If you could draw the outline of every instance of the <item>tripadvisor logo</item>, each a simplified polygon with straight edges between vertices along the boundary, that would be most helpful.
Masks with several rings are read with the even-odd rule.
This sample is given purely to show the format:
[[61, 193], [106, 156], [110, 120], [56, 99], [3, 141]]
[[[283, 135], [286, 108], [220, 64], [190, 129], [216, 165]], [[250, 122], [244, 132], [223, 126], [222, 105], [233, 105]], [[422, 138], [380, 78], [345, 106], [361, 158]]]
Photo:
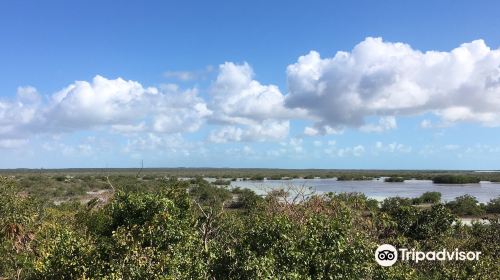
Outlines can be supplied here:
[[378, 247], [375, 253], [375, 258], [378, 264], [382, 266], [391, 266], [397, 261], [398, 255], [397, 249], [393, 246], [389, 244], [383, 244]]
[[384, 267], [391, 266], [397, 261], [399, 256], [402, 261], [413, 261], [417, 263], [424, 260], [433, 261], [442, 261], [449, 260], [464, 261], [466, 260], [471, 261], [475, 261], [479, 260], [481, 252], [477, 251], [469, 251], [467, 252], [456, 249], [452, 251], [449, 251], [445, 249], [438, 251], [431, 251], [425, 252], [412, 249], [401, 248], [397, 249], [393, 246], [389, 244], [383, 244], [378, 247], [375, 252], [375, 259], [377, 263]]

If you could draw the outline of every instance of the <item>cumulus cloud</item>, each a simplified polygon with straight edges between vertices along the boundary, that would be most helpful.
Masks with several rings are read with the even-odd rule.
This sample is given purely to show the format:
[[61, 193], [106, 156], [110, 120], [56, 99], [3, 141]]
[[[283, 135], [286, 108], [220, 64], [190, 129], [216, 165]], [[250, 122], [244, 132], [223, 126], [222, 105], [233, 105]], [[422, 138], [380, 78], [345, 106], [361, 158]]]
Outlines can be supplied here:
[[97, 75], [91, 82], [83, 81], [77, 81], [50, 96], [46, 102], [42, 102], [40, 97], [33, 87], [19, 87], [16, 99], [9, 102], [0, 100], [0, 138], [20, 137], [38, 133], [56, 133], [95, 129], [102, 129], [125, 134], [151, 131], [159, 133], [169, 133], [192, 132], [198, 130], [202, 125], [207, 117], [212, 114], [205, 102], [198, 94], [196, 88], [182, 91], [176, 86], [167, 86], [159, 89], [155, 87], [144, 87], [138, 82], [125, 80], [120, 78], [110, 79]]
[[[406, 44], [386, 42], [379, 38], [367, 38], [348, 52], [339, 51], [332, 57], [323, 58], [315, 51], [300, 57], [297, 62], [287, 67], [288, 89], [286, 95], [275, 85], [262, 83], [256, 80], [252, 67], [247, 63], [238, 64], [227, 62], [219, 66], [217, 76], [203, 98], [196, 88], [181, 89], [175, 84], [147, 87], [138, 82], [119, 78], [113, 80], [98, 75], [90, 81], [75, 81], [54, 94], [42, 97], [33, 86], [18, 87], [16, 96], [8, 100], [0, 98], [0, 146], [4, 148], [23, 146], [33, 135], [46, 133], [55, 134], [81, 131], [98, 130], [134, 136], [179, 134], [198, 131], [207, 122], [211, 125], [207, 140], [216, 143], [247, 141], [283, 141], [289, 134], [290, 122], [295, 119], [313, 121], [304, 128], [304, 135], [313, 136], [328, 134], [340, 134], [350, 126], [365, 132], [382, 132], [397, 128], [397, 117], [426, 114], [431, 120], [423, 120], [420, 125], [424, 128], [444, 127], [459, 122], [474, 122], [487, 126], [500, 126], [500, 49], [490, 49], [482, 39], [463, 44], [450, 51], [419, 51]], [[168, 77], [186, 81], [205, 75], [213, 69], [209, 67], [199, 71], [171, 71], [164, 74]], [[328, 147], [336, 154], [359, 155], [364, 152], [364, 146], [339, 149], [332, 145]], [[136, 139], [136, 146], [142, 142]], [[154, 139], [148, 136], [151, 144]]]
[[211, 114], [203, 100], [197, 94], [196, 90], [179, 91], [177, 87], [167, 87], [163, 89], [152, 87], [143, 87], [140, 83], [133, 81], [127, 81], [120, 78], [112, 80], [96, 75], [92, 82], [78, 81], [70, 85], [52, 96], [52, 102], [42, 116], [49, 127], [57, 130], [62, 129], [68, 130], [93, 128], [97, 126], [112, 125], [114, 130], [121, 131], [145, 130], [147, 121], [153, 123], [148, 127], [156, 132], [172, 133], [197, 130], [201, 125], [205, 117]]
[[[486, 126], [500, 126], [500, 49], [491, 50], [482, 39], [463, 44], [448, 52], [429, 51], [423, 52], [414, 49], [403, 43], [384, 42], [381, 38], [367, 38], [348, 52], [340, 51], [332, 58], [321, 58], [319, 53], [312, 51], [308, 54], [300, 57], [296, 63], [288, 66], [287, 73], [289, 92], [285, 101], [286, 107], [305, 109], [310, 117], [315, 119], [314, 129], [319, 133], [327, 133], [327, 129], [337, 129], [345, 127], [363, 127], [369, 131], [378, 131], [395, 126], [395, 120], [390, 116], [413, 115], [431, 112], [440, 117], [443, 123], [451, 123], [467, 121], [480, 123]], [[392, 121], [376, 127], [366, 126], [365, 119], [373, 116], [377, 116]]]
[[206, 117], [210, 116], [213, 113], [208, 108], [203, 99], [198, 96], [196, 91], [188, 91], [188, 92], [165, 94], [161, 100], [158, 100], [157, 109], [157, 114], [154, 121], [154, 130], [158, 132], [168, 133], [185, 132], [193, 132], [198, 130], [205, 121]]
[[214, 112], [211, 118], [214, 123], [224, 124], [225, 126], [214, 131], [213, 130], [208, 139], [216, 143], [231, 141], [278, 140], [287, 136], [289, 128], [289, 119], [294, 117], [294, 114], [298, 114], [300, 110], [293, 110], [287, 109], [284, 105], [284, 96], [280, 91], [278, 87], [274, 85], [264, 85], [253, 79], [254, 74], [252, 69], [248, 63], [238, 64], [227, 62], [219, 66], [219, 73], [211, 89], [211, 100], [209, 108]]
[[[27, 87], [19, 87], [16, 96], [13, 100], [0, 100], [0, 139], [5, 140], [4, 146], [14, 147], [19, 145], [13, 145], [12, 143], [20, 143], [26, 140], [28, 136], [24, 128], [34, 121], [39, 110], [40, 106], [41, 98], [34, 87], [29, 86]], [[10, 143], [12, 144], [5, 144], [6, 143]]]
[[71, 84], [62, 90], [52, 95], [50, 104], [44, 111], [41, 117], [46, 124], [56, 130], [69, 130], [86, 129], [101, 125], [129, 124], [143, 117], [148, 101], [159, 95], [157, 88], [144, 88], [140, 83], [133, 81], [127, 81], [120, 78], [112, 80], [97, 75], [91, 82], [83, 81], [77, 81]]
[[289, 112], [284, 106], [284, 96], [280, 91], [278, 87], [274, 85], [263, 85], [259, 82], [253, 79], [254, 74], [252, 68], [246, 63], [239, 65], [231, 62], [227, 62], [219, 66], [219, 73], [213, 86], [211, 92], [212, 99], [211, 107], [216, 113], [213, 117], [218, 120], [230, 123], [245, 124], [252, 121], [259, 121], [278, 118], [285, 119], [290, 116]]

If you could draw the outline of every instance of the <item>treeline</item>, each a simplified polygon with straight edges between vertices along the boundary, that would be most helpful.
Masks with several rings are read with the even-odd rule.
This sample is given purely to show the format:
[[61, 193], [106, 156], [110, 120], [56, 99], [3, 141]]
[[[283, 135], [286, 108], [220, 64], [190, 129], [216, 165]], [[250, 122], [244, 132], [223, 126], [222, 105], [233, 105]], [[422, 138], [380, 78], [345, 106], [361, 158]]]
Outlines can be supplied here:
[[439, 175], [441, 176], [437, 176], [433, 177], [433, 181], [434, 183], [445, 184], [464, 184], [475, 183], [479, 183], [481, 179], [477, 176], [456, 175]]
[[139, 177], [145, 180], [152, 180], [160, 178], [168, 178], [173, 177], [184, 178], [186, 177], [193, 178], [197, 176], [224, 179], [233, 179], [237, 178], [258, 180], [265, 178], [273, 180], [295, 178], [351, 178], [355, 179], [360, 178], [401, 177], [407, 180], [412, 179], [431, 180], [437, 176], [446, 175], [469, 176], [478, 177], [484, 181], [500, 182], [500, 172], [447, 171], [431, 170], [343, 170], [321, 169], [255, 169], [250, 168], [246, 169], [230, 168], [157, 168], [131, 169], [114, 169], [28, 169], [0, 170], [0, 175], [22, 177], [33, 176], [38, 177], [43, 176], [57, 179], [58, 181], [62, 181], [66, 180], [68, 176], [76, 178], [88, 177]]
[[[248, 190], [232, 190], [214, 186], [199, 177], [189, 181], [168, 180], [159, 182], [158, 188], [146, 190], [129, 186], [123, 187], [113, 181], [113, 196], [106, 204], [96, 199], [84, 204], [76, 201], [55, 205], [51, 202], [19, 192], [19, 187], [15, 181], [1, 178], [0, 185], [0, 278], [11, 279], [490, 279], [494, 275], [500, 275], [498, 260], [500, 253], [500, 225], [497, 217], [491, 219], [489, 224], [461, 225], [449, 206], [436, 202], [436, 194], [424, 194], [420, 200], [435, 203], [427, 208], [416, 207], [411, 200], [396, 198], [385, 199], [381, 204], [358, 193], [316, 195], [305, 188], [293, 188], [273, 191], [263, 198]], [[398, 262], [390, 268], [381, 267], [374, 261], [374, 252], [377, 246], [384, 243], [423, 250], [445, 249], [483, 252], [479, 261], [418, 262]]]

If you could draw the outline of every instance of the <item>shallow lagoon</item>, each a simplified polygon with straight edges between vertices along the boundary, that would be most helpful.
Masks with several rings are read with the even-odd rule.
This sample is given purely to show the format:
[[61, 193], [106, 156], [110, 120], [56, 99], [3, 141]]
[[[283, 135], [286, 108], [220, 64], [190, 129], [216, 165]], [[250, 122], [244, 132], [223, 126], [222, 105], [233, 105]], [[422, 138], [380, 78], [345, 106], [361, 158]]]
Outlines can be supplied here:
[[435, 184], [429, 180], [407, 180], [403, 182], [394, 182], [390, 183], [386, 182], [382, 179], [377, 179], [365, 181], [338, 181], [335, 179], [294, 179], [292, 180], [276, 180], [254, 181], [235, 181], [231, 182], [231, 187], [249, 188], [260, 194], [264, 193], [270, 189], [276, 189], [285, 187], [289, 185], [311, 187], [316, 193], [333, 192], [337, 193], [348, 192], [359, 192], [363, 193], [368, 197], [380, 200], [385, 198], [398, 196], [403, 197], [417, 197], [426, 192], [432, 191], [441, 192], [443, 201], [450, 201], [457, 197], [465, 194], [469, 194], [476, 197], [479, 202], [487, 202], [491, 199], [500, 196], [500, 183], [494, 183], [483, 181], [478, 184]]

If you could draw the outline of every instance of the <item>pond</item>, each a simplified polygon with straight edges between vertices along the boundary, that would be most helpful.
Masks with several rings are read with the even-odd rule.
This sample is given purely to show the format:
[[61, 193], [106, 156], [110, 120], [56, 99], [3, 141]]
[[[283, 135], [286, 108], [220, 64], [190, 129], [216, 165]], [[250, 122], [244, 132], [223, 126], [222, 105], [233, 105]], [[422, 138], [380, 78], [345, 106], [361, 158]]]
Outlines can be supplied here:
[[235, 181], [231, 182], [231, 187], [236, 187], [247, 188], [253, 190], [259, 194], [263, 194], [270, 189], [276, 189], [285, 187], [289, 185], [311, 187], [316, 193], [333, 192], [337, 193], [350, 192], [359, 192], [364, 193], [367, 197], [382, 200], [388, 197], [395, 197], [395, 196], [412, 198], [417, 197], [426, 192], [433, 191], [442, 193], [442, 200], [446, 202], [465, 194], [469, 194], [477, 198], [479, 202], [487, 202], [491, 199], [500, 196], [500, 183], [495, 183], [483, 181], [478, 184], [435, 184], [429, 180], [407, 180], [403, 182], [384, 182], [383, 178], [365, 181], [338, 181], [335, 179], [304, 179], [282, 180], [248, 181]]

